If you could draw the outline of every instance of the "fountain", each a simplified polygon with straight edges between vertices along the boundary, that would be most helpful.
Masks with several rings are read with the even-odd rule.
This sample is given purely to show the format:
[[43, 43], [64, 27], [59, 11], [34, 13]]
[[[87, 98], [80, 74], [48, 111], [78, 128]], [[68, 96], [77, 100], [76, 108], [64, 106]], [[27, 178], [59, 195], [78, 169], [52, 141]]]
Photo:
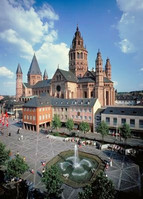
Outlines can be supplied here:
[[79, 151], [78, 152], [78, 147], [76, 144], [74, 147], [74, 151], [71, 150], [62, 152], [59, 154], [48, 163], [49, 165], [56, 164], [61, 174], [63, 182], [73, 187], [82, 187], [89, 183], [89, 181], [91, 182], [93, 178], [94, 179], [97, 172], [104, 169], [103, 166], [102, 162], [100, 158], [92, 154], [87, 153]]
[[78, 151], [77, 145], [75, 145], [74, 150], [74, 162], [73, 167], [76, 168], [80, 166], [79, 164]]

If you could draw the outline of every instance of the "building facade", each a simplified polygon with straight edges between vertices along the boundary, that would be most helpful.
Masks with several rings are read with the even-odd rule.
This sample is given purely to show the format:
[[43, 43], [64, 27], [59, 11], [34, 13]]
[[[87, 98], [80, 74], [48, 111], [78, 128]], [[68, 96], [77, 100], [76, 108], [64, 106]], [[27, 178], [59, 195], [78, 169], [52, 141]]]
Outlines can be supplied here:
[[68, 99], [85, 98], [97, 98], [102, 106], [110, 105], [114, 105], [115, 99], [115, 91], [113, 86], [113, 82], [111, 80], [111, 65], [108, 57], [106, 61], [105, 68], [103, 68], [103, 62], [100, 50], [98, 51], [97, 56], [95, 60], [95, 69], [89, 70], [88, 63], [88, 52], [84, 45], [84, 41], [82, 37], [78, 27], [77, 27], [72, 43], [69, 53], [69, 71], [63, 70], [58, 68], [55, 73], [52, 79], [48, 79], [47, 73], [45, 70], [42, 81], [42, 75], [35, 54], [31, 63], [27, 76], [27, 83], [23, 83], [22, 76], [22, 70], [20, 65], [18, 65], [16, 73], [16, 96], [17, 100], [22, 99], [24, 100], [29, 97], [33, 95], [38, 95], [38, 96], [42, 93], [49, 93], [52, 97]]
[[105, 121], [109, 127], [110, 130], [114, 132], [125, 123], [129, 125], [131, 130], [133, 134], [137, 135], [141, 135], [139, 136], [143, 137], [143, 107], [135, 106], [118, 107], [114, 106], [116, 107], [108, 107], [103, 111], [101, 113], [101, 121]]
[[80, 129], [79, 128], [80, 123], [84, 121], [88, 123], [90, 127], [90, 131], [94, 132], [95, 130], [94, 126], [95, 126], [94, 116], [96, 111], [101, 107], [101, 104], [100, 104], [98, 99], [93, 98], [87, 99], [84, 98], [80, 99], [69, 99], [55, 98], [48, 96], [43, 96], [41, 97], [36, 97], [26, 103], [23, 107], [23, 127], [28, 130], [31, 130], [39, 132], [40, 127], [41, 128], [46, 128], [51, 125], [52, 119], [54, 115], [58, 115], [62, 124], [63, 127], [65, 127], [65, 123], [66, 123], [68, 119], [72, 119], [74, 123], [76, 129]]

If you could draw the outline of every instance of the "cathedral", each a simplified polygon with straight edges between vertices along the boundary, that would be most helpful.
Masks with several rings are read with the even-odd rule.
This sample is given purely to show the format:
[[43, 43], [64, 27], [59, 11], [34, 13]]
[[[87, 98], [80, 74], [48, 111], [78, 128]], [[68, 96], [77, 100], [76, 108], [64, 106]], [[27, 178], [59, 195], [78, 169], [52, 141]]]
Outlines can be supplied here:
[[97, 52], [97, 56], [95, 62], [95, 69], [89, 70], [88, 65], [88, 51], [84, 45], [84, 41], [82, 37], [78, 27], [77, 27], [72, 43], [69, 53], [69, 69], [68, 71], [58, 68], [55, 73], [51, 80], [49, 77], [45, 69], [42, 79], [42, 74], [38, 63], [35, 54], [34, 54], [29, 70], [27, 74], [27, 83], [23, 83], [23, 75], [22, 70], [20, 64], [18, 64], [16, 75], [16, 97], [17, 101], [21, 100], [26, 101], [34, 96], [38, 96], [43, 93], [47, 93], [51, 96], [57, 98], [73, 99], [80, 98], [97, 98], [101, 104], [101, 106], [114, 105], [115, 99], [115, 92], [111, 78], [111, 65], [108, 57], [106, 61], [105, 68], [103, 68], [103, 62], [100, 50]]

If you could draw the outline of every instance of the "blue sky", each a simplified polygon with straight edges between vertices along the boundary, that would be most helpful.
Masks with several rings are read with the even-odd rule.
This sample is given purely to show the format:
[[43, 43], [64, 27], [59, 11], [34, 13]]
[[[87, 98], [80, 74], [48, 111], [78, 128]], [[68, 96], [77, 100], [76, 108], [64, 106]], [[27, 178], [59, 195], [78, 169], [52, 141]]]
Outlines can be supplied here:
[[18, 63], [20, 63], [23, 73], [23, 79], [25, 83], [27, 80], [27, 73], [34, 53], [35, 52], [42, 74], [46, 68], [49, 77], [51, 79], [59, 63], [60, 68], [68, 70], [68, 53], [76, 28], [77, 24], [82, 35], [88, 52], [88, 65], [89, 69], [95, 66], [95, 61], [98, 49], [100, 49], [103, 60], [103, 66], [105, 66], [106, 57], [109, 57], [112, 67], [112, 79], [115, 83], [115, 88], [119, 91], [143, 90], [143, 63], [142, 59], [143, 49], [143, 28], [142, 24], [143, 20], [143, 0], [74, 0], [70, 1], [66, 0], [0, 0], [0, 83], [0, 95], [15, 95], [15, 83], [16, 77], [15, 73], [17, 68]]

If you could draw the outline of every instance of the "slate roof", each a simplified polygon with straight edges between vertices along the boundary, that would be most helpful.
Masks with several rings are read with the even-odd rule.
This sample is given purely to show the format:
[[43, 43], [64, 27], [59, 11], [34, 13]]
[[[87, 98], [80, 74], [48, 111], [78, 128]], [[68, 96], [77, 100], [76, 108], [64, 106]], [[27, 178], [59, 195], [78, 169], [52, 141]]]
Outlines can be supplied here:
[[84, 77], [82, 78], [78, 78], [78, 82], [80, 83], [84, 83], [89, 82], [95, 83], [95, 79], [92, 77]]
[[106, 77], [104, 77], [104, 83], [114, 83]]
[[52, 101], [52, 106], [64, 107], [64, 106], [66, 107], [71, 106], [69, 107], [75, 106], [73, 107], [77, 106], [80, 107], [80, 106], [84, 107], [82, 106], [87, 107], [93, 107], [93, 106], [95, 103], [97, 99], [95, 98], [89, 98], [73, 99], [65, 99], [57, 98], [53, 98]]
[[77, 83], [77, 79], [75, 75], [70, 71], [66, 71], [61, 69], [56, 70], [58, 71], [63, 75], [66, 80], [70, 82], [74, 82]]
[[28, 83], [23, 83], [24, 87], [29, 88], [33, 88], [33, 86]]
[[34, 86], [33, 84], [33, 88], [38, 88], [49, 87], [50, 85], [51, 79], [47, 79], [49, 80], [44, 80], [38, 81]]
[[28, 103], [25, 103], [23, 107], [34, 107], [34, 108], [38, 107], [42, 107], [51, 106], [51, 97], [49, 96], [50, 97], [45, 96], [41, 96], [43, 97], [35, 97], [27, 102]]
[[20, 73], [18, 74], [23, 74], [22, 71], [20, 64], [19, 63], [16, 71], [16, 74]]
[[68, 99], [54, 98], [49, 96], [51, 95], [44, 95], [46, 96], [36, 97], [27, 102], [23, 107], [43, 107], [50, 106], [50, 105], [54, 107], [70, 107], [74, 106], [74, 107], [76, 106], [81, 107], [79, 106], [86, 107], [93, 107], [93, 106], [95, 103], [97, 99], [93, 98], [87, 99], [88, 98], [78, 99]]
[[37, 75], [41, 75], [41, 72], [36, 58], [35, 54], [34, 54], [30, 67], [28, 73], [28, 75], [33, 75], [31, 74]]
[[138, 116], [143, 116], [143, 107], [137, 107], [139, 108], [133, 107], [108, 107], [104, 110], [103, 114], [119, 115], [123, 115]]

